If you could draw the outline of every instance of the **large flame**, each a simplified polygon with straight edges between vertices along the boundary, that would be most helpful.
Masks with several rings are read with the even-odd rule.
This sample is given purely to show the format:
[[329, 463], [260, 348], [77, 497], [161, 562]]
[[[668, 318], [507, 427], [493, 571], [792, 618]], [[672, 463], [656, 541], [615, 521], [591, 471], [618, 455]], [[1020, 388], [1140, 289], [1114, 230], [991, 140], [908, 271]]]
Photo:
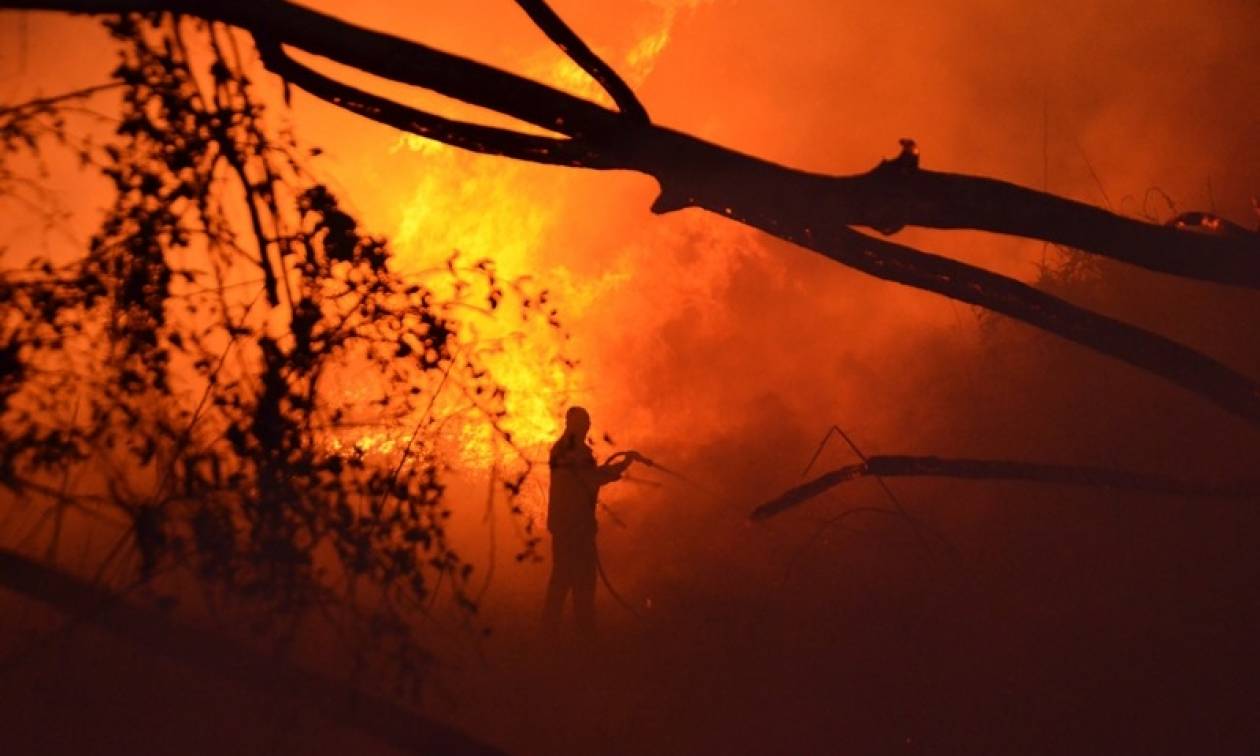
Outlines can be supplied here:
[[[564, 176], [549, 188], [538, 186], [535, 176], [510, 161], [487, 162], [448, 146], [411, 135], [402, 135], [388, 148], [391, 153], [408, 152], [424, 157], [414, 190], [404, 200], [404, 212], [394, 237], [396, 259], [404, 271], [419, 272], [440, 265], [455, 252], [468, 261], [492, 260], [497, 275], [508, 281], [526, 278], [544, 281], [551, 301], [560, 309], [560, 319], [584, 312], [599, 296], [629, 280], [628, 257], [595, 275], [579, 274], [544, 254], [544, 246], [564, 218]], [[584, 380], [580, 355], [570, 354], [564, 331], [524, 320], [511, 308], [469, 314], [465, 323], [476, 335], [477, 354], [506, 389], [507, 419], [501, 426], [525, 454], [538, 460], [541, 450], [559, 434], [562, 411]], [[676, 11], [666, 6], [656, 26], [646, 31], [624, 54], [619, 67], [633, 87], [647, 78], [668, 42]], [[490, 424], [475, 415], [454, 418], [461, 462], [479, 469], [491, 466], [503, 451]], [[607, 102], [607, 97], [587, 74], [566, 58], [552, 54], [530, 66], [527, 75], [592, 100]], [[397, 446], [387, 433], [366, 433], [354, 445], [384, 452]], [[438, 411], [460, 412], [453, 403]], [[570, 359], [577, 358], [577, 367], [565, 367]]]

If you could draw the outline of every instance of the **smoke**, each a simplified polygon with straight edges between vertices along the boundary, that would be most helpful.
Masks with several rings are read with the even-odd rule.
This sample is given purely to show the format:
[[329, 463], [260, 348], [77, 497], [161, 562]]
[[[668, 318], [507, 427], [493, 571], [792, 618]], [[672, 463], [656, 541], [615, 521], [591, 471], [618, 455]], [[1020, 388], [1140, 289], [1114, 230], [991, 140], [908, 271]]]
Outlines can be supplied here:
[[[482, 612], [496, 632], [485, 646], [489, 671], [450, 676], [468, 706], [449, 715], [526, 751], [818, 751], [843, 742], [859, 752], [980, 746], [1019, 752], [1055, 751], [1054, 743], [1179, 743], [1157, 713], [1142, 729], [1126, 725], [1143, 711], [1184, 712], [1183, 689], [1195, 689], [1231, 723], [1239, 704], [1227, 684], [1195, 685], [1237, 661], [1232, 651], [1255, 618], [1231, 601], [1257, 567], [1233, 532], [1257, 533], [1254, 517], [1190, 502], [1011, 484], [899, 480], [891, 486], [921, 531], [895, 515], [872, 513], [829, 522], [848, 508], [896, 509], [873, 481], [857, 483], [756, 527], [745, 520], [750, 508], [794, 484], [826, 429], [838, 422], [866, 453], [958, 454], [1225, 476], [1247, 469], [1255, 434], [1194, 397], [1078, 347], [932, 295], [884, 283], [696, 210], [655, 217], [647, 211], [657, 188], [643, 177], [537, 167], [472, 156], [441, 180], [462, 188], [499, 182], [472, 199], [474, 223], [513, 228], [495, 213], [526, 202], [527, 249], [508, 232], [514, 263], [557, 286], [580, 366], [569, 398], [590, 408], [596, 429], [683, 472], [696, 486], [643, 470], [605, 495], [599, 548], [611, 579], [646, 621], [633, 618], [600, 592], [606, 642], [599, 657], [548, 656], [535, 622], [548, 564], [513, 563], [510, 519], [500, 518], [496, 569]], [[1256, 5], [1252, 3], [1060, 3], [1032, 8], [1001, 2], [711, 2], [663, 12], [657, 3], [557, 4], [557, 9], [599, 51], [630, 76], [654, 120], [755, 155], [819, 172], [863, 172], [894, 152], [901, 136], [918, 140], [926, 167], [999, 177], [1159, 221], [1190, 207], [1213, 209], [1248, 225], [1260, 164]], [[1255, 297], [1107, 265], [1057, 288], [1072, 300], [1173, 336], [1260, 376]], [[389, 152], [392, 136], [299, 98], [297, 117], [338, 157], [337, 175], [363, 212], [385, 229], [405, 227], [410, 199], [436, 165], [421, 153]], [[355, 7], [378, 23], [586, 94], [592, 91], [535, 32], [505, 9], [487, 10], [475, 31], [437, 12]], [[1040, 244], [976, 233], [911, 231], [898, 240], [1033, 282], [1064, 257]], [[851, 463], [853, 453], [834, 442], [820, 455], [819, 468]], [[480, 506], [464, 525], [474, 549], [484, 548]], [[439, 232], [471, 222], [453, 208], [432, 220]], [[1195, 633], [1213, 652], [1188, 652], [1175, 639]], [[632, 50], [654, 49], [651, 66], [627, 67]], [[1073, 694], [1080, 679], [1097, 680], [1093, 692]], [[505, 202], [478, 206], [497, 190]], [[1068, 733], [1047, 722], [1076, 722]]]
[[[484, 674], [462, 667], [447, 680], [469, 704], [448, 714], [522, 752], [763, 751], [950, 749], [964, 743], [1015, 752], [1054, 751], [1063, 742], [1124, 743], [1133, 719], [1146, 719], [1139, 742], [1178, 743], [1167, 720], [1189, 719], [1181, 736], [1241, 722], [1230, 666], [1257, 623], [1240, 596], [1253, 594], [1255, 515], [1197, 503], [1010, 484], [899, 480], [892, 488], [926, 531], [940, 531], [954, 551], [895, 516], [871, 514], [826, 526], [843, 508], [895, 508], [873, 481], [859, 482], [757, 527], [745, 521], [752, 507], [795, 484], [826, 429], [838, 422], [866, 452], [988, 456], [1224, 476], [1249, 469], [1256, 435], [1212, 406], [1117, 362], [933, 295], [875, 280], [698, 210], [651, 216], [655, 185], [642, 177], [517, 164], [401, 143], [396, 133], [297, 95], [293, 118], [302, 137], [327, 149], [323, 166], [371, 227], [397, 238], [401, 255], [419, 268], [462, 248], [554, 287], [580, 368], [560, 389], [593, 412], [595, 430], [685, 473], [692, 485], [642, 470], [634, 474], [661, 484], [625, 483], [609, 490], [601, 534], [603, 560], [618, 588], [649, 619], [638, 621], [600, 597], [609, 640], [594, 667], [539, 656], [534, 620], [547, 566], [514, 562], [513, 520], [499, 511], [497, 542], [485, 544], [482, 479], [453, 486], [470, 552], [491, 554], [497, 565], [483, 611], [497, 633], [483, 646], [492, 663]], [[1260, 191], [1260, 5], [1248, 0], [1024, 4], [993, 0], [858, 2], [555, 2], [562, 17], [630, 78], [655, 121], [761, 157], [820, 172], [857, 173], [894, 154], [899, 137], [917, 140], [925, 167], [993, 176], [1157, 220], [1196, 207], [1254, 226], [1250, 197]], [[1176, 281], [1113, 264], [1059, 287], [1069, 299], [1165, 333], [1260, 377], [1260, 314], [1254, 294]], [[315, 6], [595, 96], [511, 3], [328, 3]], [[1031, 281], [1064, 258], [1040, 244], [976, 233], [909, 231], [897, 240]], [[819, 468], [852, 462], [852, 452], [835, 442], [820, 455]], [[1188, 714], [1185, 689], [1203, 693]], [[561, 708], [584, 715], [557, 725]]]

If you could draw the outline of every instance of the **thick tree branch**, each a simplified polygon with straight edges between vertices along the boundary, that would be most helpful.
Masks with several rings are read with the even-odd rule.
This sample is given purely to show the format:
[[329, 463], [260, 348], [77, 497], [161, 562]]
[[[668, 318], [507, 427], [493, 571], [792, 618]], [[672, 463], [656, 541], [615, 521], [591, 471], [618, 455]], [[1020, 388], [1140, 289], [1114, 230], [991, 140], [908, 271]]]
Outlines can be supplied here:
[[1181, 496], [1253, 500], [1260, 495], [1260, 479], [1229, 481], [1198, 480], [1085, 466], [1041, 464], [1015, 461], [947, 458], [931, 456], [877, 455], [859, 463], [832, 470], [754, 509], [750, 516], [754, 520], [766, 519], [814, 498], [838, 485], [864, 477], [942, 477], [981, 480], [1007, 480], [1108, 488]]
[[384, 78], [417, 86], [545, 128], [572, 136], [590, 132], [605, 133], [623, 119], [619, 113], [547, 86], [459, 56], [381, 32], [366, 29], [284, 0], [0, 0], [0, 8], [44, 10], [92, 14], [169, 11], [223, 23]]
[[1232, 232], [1206, 233], [1181, 224], [1159, 225], [1121, 216], [1093, 206], [991, 178], [928, 171], [902, 159], [884, 161], [867, 173], [851, 176], [832, 176], [801, 171], [770, 163], [668, 129], [654, 128], [638, 136], [639, 151], [628, 161], [634, 169], [646, 171], [658, 179], [663, 191], [652, 209], [661, 213], [694, 206], [722, 212], [739, 198], [722, 196], [732, 192], [757, 191], [760, 201], [791, 203], [799, 212], [813, 214], [812, 224], [868, 226], [890, 234], [906, 226], [954, 230], [965, 229], [988, 231], [1065, 245], [1151, 270], [1196, 280], [1260, 289], [1260, 234], [1242, 231], [1231, 223]]
[[[877, 277], [932, 292], [998, 312], [1133, 365], [1202, 396], [1255, 425], [1260, 425], [1260, 384], [1207, 356], [1160, 335], [1071, 304], [1016, 280], [971, 265], [857, 232], [828, 213], [824, 181], [816, 184], [809, 177], [742, 156], [728, 157], [719, 154], [690, 153], [687, 147], [670, 147], [667, 142], [665, 148], [644, 158], [653, 165], [657, 160], [673, 165], [676, 182], [689, 189], [681, 199], [686, 204], [722, 214]], [[687, 164], [687, 156], [698, 157], [699, 163]], [[736, 175], [732, 169], [744, 160]]]
[[1225, 225], [1220, 233], [1204, 233], [1180, 224], [1157, 225], [1126, 217], [1090, 205], [994, 179], [924, 170], [890, 170], [887, 162], [865, 175], [838, 179], [849, 186], [841, 188], [835, 201], [861, 219], [850, 222], [880, 228], [915, 226], [942, 229], [974, 229], [1040, 240], [1088, 251], [1151, 270], [1199, 280], [1260, 289], [1260, 234]]
[[837, 230], [834, 243], [806, 241], [801, 244], [878, 277], [935, 292], [1003, 314], [1125, 362], [1167, 380], [1213, 402], [1255, 425], [1260, 425], [1260, 386], [1255, 381], [1210, 357], [1163, 336], [1069, 303], [1021, 282], [970, 265], [846, 229]]
[[298, 62], [284, 52], [279, 44], [257, 36], [256, 41], [267, 68], [294, 85], [323, 100], [368, 119], [460, 148], [476, 152], [547, 164], [588, 167], [599, 163], [600, 157], [594, 150], [584, 148], [581, 140], [531, 135], [504, 129], [449, 119], [394, 102], [331, 79]]

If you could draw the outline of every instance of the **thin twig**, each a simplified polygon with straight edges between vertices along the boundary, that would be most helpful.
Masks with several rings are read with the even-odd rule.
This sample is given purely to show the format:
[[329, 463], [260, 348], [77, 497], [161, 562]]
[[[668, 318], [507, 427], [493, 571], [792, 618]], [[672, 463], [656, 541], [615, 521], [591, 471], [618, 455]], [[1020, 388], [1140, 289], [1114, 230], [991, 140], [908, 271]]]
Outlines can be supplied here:
[[116, 81], [87, 87], [56, 95], [37, 98], [12, 105], [0, 107], [0, 116], [4, 116], [24, 110], [40, 110], [69, 100], [86, 98], [103, 91], [121, 88], [127, 84], [120, 81]]

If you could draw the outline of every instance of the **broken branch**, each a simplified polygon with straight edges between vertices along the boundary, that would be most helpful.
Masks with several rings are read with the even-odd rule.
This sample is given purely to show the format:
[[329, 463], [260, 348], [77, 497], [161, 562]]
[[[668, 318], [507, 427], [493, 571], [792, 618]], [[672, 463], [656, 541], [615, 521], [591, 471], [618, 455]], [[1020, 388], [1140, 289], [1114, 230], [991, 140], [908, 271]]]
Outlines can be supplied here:
[[897, 477], [941, 477], [980, 480], [1007, 480], [1119, 489], [1179, 496], [1236, 499], [1260, 497], [1260, 479], [1221, 481], [1200, 480], [1087, 466], [1045, 464], [1015, 461], [900, 455], [877, 455], [859, 463], [835, 469], [792, 489], [754, 509], [749, 518], [763, 520], [808, 501], [841, 484], [868, 476]]

